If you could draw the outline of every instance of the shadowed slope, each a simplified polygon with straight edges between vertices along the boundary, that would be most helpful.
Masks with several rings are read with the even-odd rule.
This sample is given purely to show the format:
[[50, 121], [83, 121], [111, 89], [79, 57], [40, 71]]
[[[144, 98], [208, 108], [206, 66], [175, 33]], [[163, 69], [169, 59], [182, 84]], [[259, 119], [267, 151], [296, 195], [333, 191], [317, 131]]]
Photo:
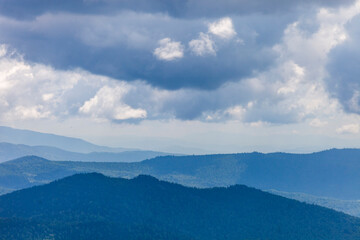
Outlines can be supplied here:
[[[226, 188], [202, 189], [189, 188], [178, 185], [160, 181], [152, 177], [142, 175], [131, 180], [110, 178], [97, 173], [76, 175], [45, 185], [19, 191], [0, 197], [0, 228], [4, 230], [0, 234], [0, 239], [5, 239], [10, 236], [14, 239], [34, 239], [55, 236], [55, 239], [110, 239], [180, 239], [253, 239], [282, 240], [303, 239], [331, 240], [340, 239], [345, 240], [360, 239], [360, 220], [338, 212], [320, 207], [309, 205], [239, 185]], [[21, 233], [16, 229], [22, 229]]]

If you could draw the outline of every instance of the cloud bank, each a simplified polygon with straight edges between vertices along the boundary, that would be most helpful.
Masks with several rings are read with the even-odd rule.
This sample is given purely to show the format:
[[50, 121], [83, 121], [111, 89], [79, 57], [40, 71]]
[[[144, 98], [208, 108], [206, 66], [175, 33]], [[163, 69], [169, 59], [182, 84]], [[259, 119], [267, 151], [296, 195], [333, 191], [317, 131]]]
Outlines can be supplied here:
[[[224, 1], [221, 6], [213, 1], [158, 1], [153, 6], [143, 2], [137, 7], [135, 3], [128, 1], [75, 1], [74, 5], [63, 7], [48, 5], [35, 1], [27, 16], [19, 17], [24, 5], [0, 1], [0, 41], [5, 44], [0, 45], [0, 120], [9, 122], [19, 119], [49, 119], [59, 121], [66, 119], [79, 118], [89, 121], [116, 123], [148, 121], [198, 121], [203, 123], [236, 122], [255, 127], [294, 124], [305, 124], [315, 129], [331, 127], [336, 134], [359, 134], [357, 122], [360, 111], [360, 86], [357, 77], [359, 25], [360, 2], [346, 1], [288, 1], [266, 2], [263, 7], [259, 1]], [[210, 8], [200, 8], [206, 4]], [[234, 10], [242, 8], [238, 13]]]

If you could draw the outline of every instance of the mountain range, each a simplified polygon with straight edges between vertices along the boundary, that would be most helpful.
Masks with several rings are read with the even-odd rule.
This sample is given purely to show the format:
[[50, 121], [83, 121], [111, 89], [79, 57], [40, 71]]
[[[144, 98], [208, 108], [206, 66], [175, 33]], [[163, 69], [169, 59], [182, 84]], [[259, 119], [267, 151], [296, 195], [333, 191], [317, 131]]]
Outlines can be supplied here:
[[133, 151], [111, 152], [97, 152], [83, 153], [66, 151], [55, 147], [43, 146], [30, 146], [22, 144], [0, 143], [0, 163], [25, 156], [29, 156], [32, 155], [42, 157], [50, 160], [65, 161], [77, 161], [100, 162], [135, 162], [160, 156], [171, 155], [170, 153], [140, 150]]
[[353, 216], [360, 217], [360, 200], [345, 200], [333, 198], [319, 196], [315, 196], [303, 193], [291, 192], [283, 192], [275, 190], [268, 190], [267, 192], [277, 195], [307, 203], [321, 206], [339, 211]]
[[[161, 152], [102, 147], [79, 139], [4, 127], [0, 127], [0, 140], [9, 141], [0, 143], [0, 196], [0, 239], [112, 239], [116, 236], [122, 236], [127, 239], [206, 239], [243, 239], [271, 239], [357, 239], [358, 222], [353, 218], [333, 212], [327, 216], [330, 220], [324, 220], [325, 212], [315, 215], [321, 210], [313, 204], [334, 209], [341, 212], [360, 217], [360, 186], [353, 183], [360, 182], [360, 149], [334, 149], [308, 154], [270, 153], [266, 154], [257, 152], [249, 153], [205, 155], [171, 155]], [[261, 198], [287, 205], [281, 197], [271, 200], [272, 194], [303, 202], [304, 209], [295, 212], [300, 216], [305, 213], [304, 220], [314, 213], [312, 226], [318, 221], [326, 222], [311, 234], [305, 230], [310, 226], [285, 214], [281, 207], [263, 202], [248, 212], [242, 209], [252, 225], [246, 225], [245, 220], [229, 220], [224, 214], [230, 214], [235, 209], [225, 208], [221, 204], [235, 205], [222, 199], [217, 206], [205, 201], [213, 199], [208, 196], [199, 202], [198, 195], [193, 199], [193, 191], [215, 191], [209, 196], [233, 194], [233, 189], [241, 188], [247, 201], [259, 202], [248, 191], [260, 191], [243, 186], [229, 187], [236, 184], [240, 184], [264, 190], [269, 193], [261, 192]], [[132, 193], [154, 202], [158, 202], [155, 192], [167, 199], [169, 194], [161, 190], [175, 193], [174, 198], [189, 202], [184, 211], [196, 212], [203, 224], [202, 229], [195, 229], [195, 221], [187, 225], [182, 222], [189, 218], [197, 218], [192, 215], [177, 216], [175, 209], [182, 209], [177, 203], [168, 207], [167, 202], [161, 202], [162, 206], [174, 215], [176, 220], [169, 225], [168, 220], [173, 219], [164, 213], [159, 215], [158, 221], [154, 222], [153, 210], [161, 211], [159, 206], [148, 205], [135, 199], [127, 199], [126, 207], [113, 202], [119, 200], [116, 194]], [[284, 229], [285, 220], [279, 220], [280, 229], [270, 224], [269, 219], [263, 218], [260, 209], [267, 213], [267, 206], [273, 209], [269, 216], [287, 219], [299, 225], [298, 231], [292, 224]], [[216, 219], [220, 217], [229, 223], [235, 221], [236, 228], [227, 228], [216, 221], [204, 222], [204, 218]], [[134, 220], [129, 222], [118, 216], [105, 206], [105, 202], [112, 204], [121, 213], [127, 213], [126, 217]], [[116, 193], [113, 198], [100, 190], [101, 186]], [[154, 196], [143, 195], [143, 189], [152, 189]], [[79, 211], [74, 210], [74, 206], [68, 205], [67, 200], [76, 203]], [[86, 190], [83, 181], [96, 186]], [[330, 226], [334, 228], [332, 234], [323, 233], [323, 228], [330, 232]], [[177, 184], [165, 183], [152, 178], [154, 177]], [[261, 232], [254, 233], [255, 226], [261, 226]], [[71, 210], [55, 208], [63, 204]], [[217, 213], [207, 208], [222, 208]], [[200, 215], [208, 210], [215, 215]], [[99, 202], [96, 194], [106, 197]], [[342, 222], [336, 230], [334, 221]], [[252, 213], [258, 213], [261, 218], [257, 220]], [[181, 193], [171, 190], [173, 188], [181, 189]], [[121, 180], [102, 176], [121, 177]], [[144, 209], [144, 213], [139, 213], [137, 209]], [[136, 184], [140, 178], [143, 185]], [[215, 226], [219, 226], [217, 230], [211, 231]], [[130, 186], [134, 186], [134, 191], [130, 191]], [[100, 214], [100, 209], [104, 210], [105, 214]], [[118, 229], [119, 224], [125, 227]], [[16, 209], [15, 204], [22, 207]], [[239, 202], [243, 200], [234, 198]]]
[[[160, 179], [178, 183], [188, 186], [205, 187], [227, 186], [235, 184], [243, 184], [265, 190], [273, 189], [285, 192], [299, 192], [316, 196], [329, 197], [345, 200], [355, 200], [360, 199], [360, 184], [353, 184], [360, 181], [360, 149], [333, 149], [326, 151], [309, 154], [297, 154], [275, 153], [268, 154], [256, 153], [228, 154], [192, 156], [164, 156], [133, 163], [99, 163], [56, 161], [49, 161], [36, 157], [26, 157], [0, 164], [0, 187], [14, 189], [21, 189], [24, 185], [29, 186], [44, 183], [76, 173], [83, 172], [98, 172], [109, 176], [131, 178], [143, 173]], [[11, 181], [5, 179], [14, 179]]]
[[7, 194], [0, 197], [0, 239], [10, 239], [15, 240], [26, 239], [30, 240], [41, 239], [76, 239], [80, 240], [111, 239], [158, 239], [187, 239], [200, 240], [204, 239], [253, 240], [257, 239], [278, 240], [355, 240], [360, 239], [360, 220], [338, 212], [318, 206], [305, 204], [241, 185], [224, 188], [201, 189], [185, 187], [180, 185], [161, 181], [149, 176], [139, 176], [133, 179], [110, 178], [96, 173], [79, 174], [41, 186], [34, 187]]
[[66, 151], [83, 153], [100, 152], [112, 152], [135, 151], [140, 149], [122, 148], [119, 147], [115, 148], [97, 145], [78, 138], [67, 137], [53, 134], [37, 132], [28, 130], [17, 129], [4, 126], [0, 126], [0, 142], [3, 142], [17, 144], [22, 144], [32, 146], [45, 146], [54, 147], [62, 149]]
[[360, 217], [360, 194], [359, 185], [354, 183], [359, 182], [360, 149], [332, 149], [326, 151], [310, 154], [297, 154], [275, 153], [270, 154], [254, 153], [215, 155], [191, 156], [165, 156], [134, 163], [96, 162], [50, 161], [34, 156], [25, 157], [0, 164], [0, 194], [24, 188], [47, 183], [77, 173], [97, 172], [109, 176], [116, 177], [133, 178], [140, 174], [150, 175], [160, 179], [181, 184], [186, 186], [205, 187], [215, 187], [242, 184], [268, 191], [287, 197], [314, 204], [325, 206]]

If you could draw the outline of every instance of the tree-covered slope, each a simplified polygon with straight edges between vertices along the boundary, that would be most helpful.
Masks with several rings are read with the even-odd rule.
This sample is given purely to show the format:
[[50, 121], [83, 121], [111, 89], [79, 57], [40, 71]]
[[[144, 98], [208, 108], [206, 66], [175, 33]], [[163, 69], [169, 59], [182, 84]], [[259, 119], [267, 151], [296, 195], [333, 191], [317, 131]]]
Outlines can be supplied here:
[[97, 239], [229, 239], [243, 240], [247, 239], [286, 240], [298, 239], [305, 240], [351, 240], [360, 239], [360, 220], [332, 210], [291, 200], [240, 185], [224, 188], [202, 189], [190, 188], [179, 185], [160, 181], [150, 176], [140, 176], [131, 180], [111, 178], [98, 174], [93, 173], [76, 175], [44, 185], [18, 191], [0, 197], [0, 239]]

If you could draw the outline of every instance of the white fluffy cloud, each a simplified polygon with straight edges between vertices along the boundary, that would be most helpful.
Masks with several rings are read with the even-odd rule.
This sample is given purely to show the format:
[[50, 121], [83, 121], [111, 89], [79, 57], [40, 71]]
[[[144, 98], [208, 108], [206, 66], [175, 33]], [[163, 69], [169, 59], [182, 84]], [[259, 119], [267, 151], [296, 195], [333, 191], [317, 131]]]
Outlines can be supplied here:
[[344, 125], [336, 129], [336, 132], [340, 134], [355, 134], [359, 133], [360, 129], [360, 125], [358, 124], [346, 124], [348, 125]]
[[228, 17], [227, 17], [219, 19], [219, 20], [209, 24], [208, 29], [209, 33], [213, 34], [221, 38], [225, 39], [229, 39], [235, 36], [236, 35], [236, 31], [235, 31], [233, 26], [232, 19]]
[[0, 44], [0, 58], [5, 56], [7, 54], [7, 50], [6, 45], [2, 44], [1, 46]]
[[[326, 67], [329, 52], [338, 45], [344, 42], [347, 38], [345, 26], [353, 17], [360, 13], [360, 2], [349, 7], [336, 10], [320, 9], [314, 19], [314, 23], [319, 26], [316, 31], [310, 32], [302, 28], [302, 20], [288, 25], [284, 32], [283, 40], [273, 47], [279, 56], [276, 60], [276, 64], [273, 68], [266, 72], [261, 73], [256, 77], [265, 90], [264, 94], [266, 97], [262, 100], [257, 98], [258, 109], [263, 104], [265, 112], [270, 109], [274, 114], [285, 118], [290, 117], [290, 121], [301, 122], [307, 119], [316, 119], [310, 122], [310, 126], [322, 127], [326, 126], [327, 121], [317, 119], [334, 119], [338, 116], [346, 116], [338, 100], [332, 97], [327, 90], [325, 80], [327, 76]], [[272, 107], [266, 104], [272, 102]]]
[[[301, 20], [288, 25], [284, 32], [283, 40], [275, 45], [273, 49], [278, 55], [272, 68], [267, 71], [258, 73], [253, 78], [229, 84], [228, 87], [220, 88], [217, 92], [218, 99], [232, 99], [227, 102], [220, 108], [204, 112], [204, 119], [211, 120], [217, 120], [227, 118], [250, 122], [289, 123], [298, 123], [309, 121], [309, 126], [320, 128], [337, 125], [341, 119], [349, 119], [338, 100], [329, 94], [326, 87], [325, 80], [327, 76], [326, 67], [328, 54], [332, 49], [346, 40], [347, 34], [344, 25], [360, 12], [359, 1], [355, 4], [349, 7], [336, 10], [320, 9], [315, 17], [314, 23], [320, 27], [315, 31], [310, 32], [302, 28]], [[337, 130], [342, 132], [357, 129], [352, 126]], [[238, 114], [230, 114], [239, 109]], [[222, 26], [227, 24], [218, 24]]]
[[317, 118], [313, 119], [312, 119], [309, 124], [310, 126], [315, 127], [316, 127], [320, 128], [325, 126], [329, 123], [327, 121], [323, 121]]
[[[198, 56], [211, 55], [216, 55], [216, 47], [215, 42], [213, 38], [216, 36], [222, 39], [231, 39], [237, 34], [234, 28], [233, 24], [232, 19], [228, 17], [225, 17], [218, 20], [208, 24], [208, 33], [200, 32], [198, 38], [190, 40], [188, 44], [190, 51], [194, 54]], [[170, 61], [184, 57], [184, 46], [179, 42], [173, 41], [169, 38], [163, 38], [158, 43], [160, 46], [154, 50], [153, 54], [160, 60]], [[237, 42], [242, 42], [242, 40], [238, 38]]]
[[93, 118], [98, 119], [103, 119], [122, 120], [131, 119], [146, 118], [147, 112], [142, 109], [135, 109], [126, 104], [122, 100], [123, 96], [129, 92], [129, 86], [123, 83], [113, 84], [116, 86], [110, 86], [106, 85], [99, 90], [96, 95], [84, 103], [79, 109], [80, 112], [84, 114], [89, 115]]
[[209, 35], [201, 32], [199, 35], [199, 38], [191, 40], [189, 43], [189, 46], [192, 52], [196, 55], [201, 56], [209, 54], [212, 55], [216, 55], [215, 44], [213, 40], [211, 39]]
[[160, 46], [154, 50], [154, 54], [159, 60], [170, 61], [182, 58], [184, 54], [184, 48], [181, 42], [172, 41], [170, 38], [166, 38], [162, 39], [158, 42]]
[[16, 119], [45, 119], [70, 118], [80, 114], [79, 113], [100, 119], [115, 120], [121, 120], [142, 118], [146, 118], [146, 111], [138, 108], [133, 108], [122, 101], [122, 97], [127, 94], [131, 86], [127, 83], [92, 74], [81, 70], [65, 71], [60, 71], [41, 64], [32, 64], [26, 63], [20, 56], [8, 56], [6, 46], [2, 45], [0, 49], [3, 49], [3, 55], [0, 59], [0, 119], [6, 121], [10, 122]]

